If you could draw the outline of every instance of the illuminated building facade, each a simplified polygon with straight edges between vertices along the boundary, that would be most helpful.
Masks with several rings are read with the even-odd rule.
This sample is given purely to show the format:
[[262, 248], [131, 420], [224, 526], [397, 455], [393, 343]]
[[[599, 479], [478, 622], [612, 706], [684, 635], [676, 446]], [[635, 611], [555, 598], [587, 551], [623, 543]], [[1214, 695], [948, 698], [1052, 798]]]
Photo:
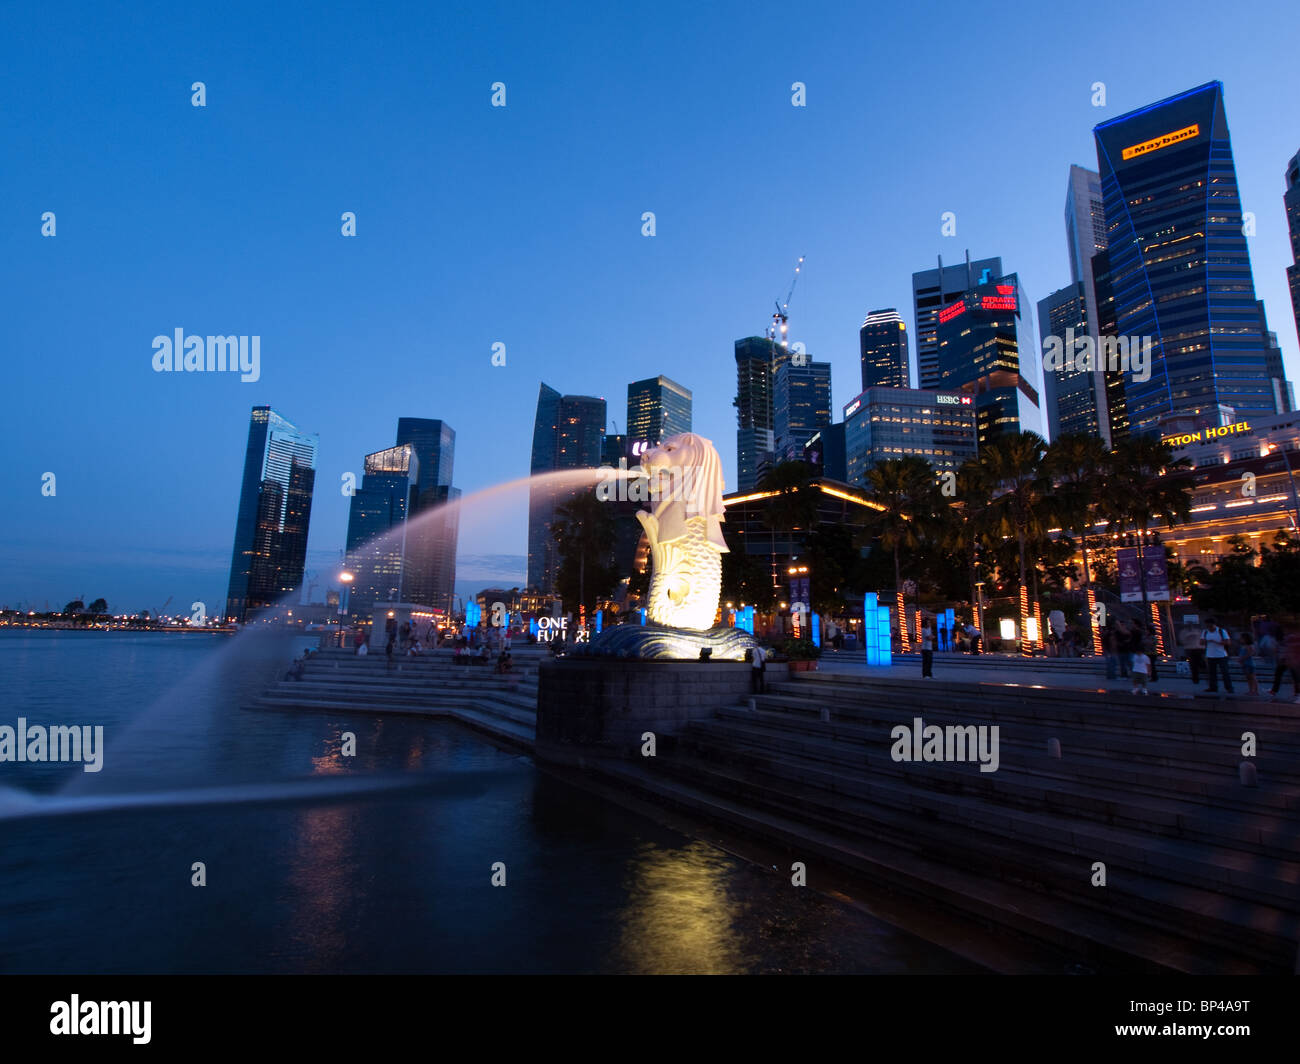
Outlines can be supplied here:
[[776, 462], [801, 459], [805, 443], [819, 431], [831, 424], [831, 367], [829, 363], [805, 360], [799, 365], [792, 359], [783, 359], [774, 373], [773, 431]]
[[971, 261], [968, 253], [964, 264], [945, 267], [939, 257], [937, 268], [913, 273], [913, 292], [918, 371], [917, 380], [919, 389], [933, 389], [941, 386], [937, 335], [939, 314], [948, 305], [961, 297], [984, 278], [1002, 276], [1002, 265], [999, 257]]
[[880, 387], [867, 390], [844, 407], [844, 443], [846, 458], [846, 482], [853, 487], [866, 487], [868, 471], [879, 462], [914, 455], [927, 459], [937, 472], [954, 471], [977, 454], [975, 401], [972, 396], [960, 393]]
[[1033, 334], [1031, 309], [1015, 273], [999, 278], [985, 278], [942, 309], [937, 316], [939, 387], [945, 391], [958, 391], [974, 399], [978, 444], [982, 448], [1000, 436], [1025, 431], [1043, 432], [1035, 369], [1040, 363], [1036, 353], [1022, 361], [1020, 352], [1036, 352], [1038, 340]]
[[[534, 474], [599, 467], [601, 460], [607, 402], [602, 398], [563, 394], [541, 383], [535, 423], [530, 473]], [[575, 495], [575, 489], [542, 482], [530, 487], [527, 579], [529, 587], [546, 594], [553, 592], [559, 566], [558, 546], [552, 537], [552, 527], [558, 508]]]
[[1260, 326], [1221, 84], [1212, 82], [1101, 124], [1094, 129], [1107, 227], [1107, 245], [1117, 336], [1153, 338], [1153, 363], [1148, 381], [1126, 374], [1127, 414], [1132, 433], [1155, 432], [1170, 415], [1207, 416], [1226, 405], [1242, 417], [1260, 417], [1277, 412], [1265, 364], [1265, 338]]
[[302, 584], [314, 483], [318, 436], [302, 432], [267, 405], [252, 408], [234, 542], [226, 608], [226, 618], [242, 623], [253, 614], [286, 599], [291, 605]]
[[419, 474], [418, 492], [412, 513], [420, 517], [412, 525], [408, 547], [409, 560], [405, 600], [450, 611], [454, 589], [459, 525], [459, 507], [446, 505], [459, 499], [460, 491], [452, 486], [456, 433], [450, 426], [438, 419], [402, 417], [398, 420], [396, 445], [411, 444], [418, 462]]
[[734, 403], [737, 409], [737, 488], [742, 491], [752, 490], [772, 462], [775, 448], [774, 427], [774, 402], [775, 370], [788, 356], [787, 349], [764, 337], [749, 337], [735, 342], [735, 358], [737, 370], [737, 393]]
[[408, 520], [419, 501], [420, 465], [412, 444], [402, 444], [365, 456], [362, 482], [356, 488], [351, 500], [346, 545], [346, 570], [353, 575], [349, 600], [349, 613], [353, 618], [366, 616], [376, 603], [407, 601], [409, 597], [408, 576], [414, 560], [408, 546]]
[[895, 307], [869, 312], [859, 331], [861, 370], [861, 385], [863, 391], [876, 387], [908, 388], [910, 381], [909, 348], [906, 326]]
[[627, 411], [626, 434], [633, 444], [656, 445], [667, 437], [692, 431], [692, 392], [666, 377], [660, 376], [628, 384], [627, 392]]

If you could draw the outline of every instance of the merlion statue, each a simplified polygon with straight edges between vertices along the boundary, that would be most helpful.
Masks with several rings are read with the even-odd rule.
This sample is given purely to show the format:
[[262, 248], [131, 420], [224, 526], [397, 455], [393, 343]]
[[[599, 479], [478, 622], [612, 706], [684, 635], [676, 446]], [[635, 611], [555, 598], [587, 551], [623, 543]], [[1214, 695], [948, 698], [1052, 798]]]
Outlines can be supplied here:
[[580, 645], [578, 654], [660, 661], [742, 661], [756, 641], [745, 629], [726, 626], [713, 627], [721, 594], [722, 554], [729, 551], [722, 534], [724, 484], [720, 457], [710, 440], [688, 432], [668, 438], [641, 456], [641, 465], [630, 472], [648, 489], [649, 510], [636, 513], [649, 543], [652, 573], [645, 605], [645, 624], [627, 623], [608, 626], [589, 643]]
[[649, 621], [662, 626], [703, 631], [711, 629], [718, 609], [721, 587], [721, 554], [728, 551], [721, 529], [724, 483], [719, 453], [709, 440], [690, 432], [672, 436], [642, 455], [640, 469], [649, 479], [651, 510], [636, 513], [649, 542], [653, 573], [646, 606]]

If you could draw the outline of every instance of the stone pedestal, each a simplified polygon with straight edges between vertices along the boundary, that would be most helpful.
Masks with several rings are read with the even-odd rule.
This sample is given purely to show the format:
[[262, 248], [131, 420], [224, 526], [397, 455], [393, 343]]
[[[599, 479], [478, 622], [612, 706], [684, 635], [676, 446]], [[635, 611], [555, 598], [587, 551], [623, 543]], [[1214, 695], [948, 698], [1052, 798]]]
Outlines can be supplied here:
[[539, 675], [536, 739], [537, 754], [544, 759], [572, 761], [583, 753], [630, 757], [639, 756], [644, 732], [650, 731], [659, 739], [676, 734], [688, 720], [709, 718], [721, 707], [736, 704], [750, 692], [752, 666], [745, 662], [639, 661], [612, 659], [567, 659], [541, 664]]

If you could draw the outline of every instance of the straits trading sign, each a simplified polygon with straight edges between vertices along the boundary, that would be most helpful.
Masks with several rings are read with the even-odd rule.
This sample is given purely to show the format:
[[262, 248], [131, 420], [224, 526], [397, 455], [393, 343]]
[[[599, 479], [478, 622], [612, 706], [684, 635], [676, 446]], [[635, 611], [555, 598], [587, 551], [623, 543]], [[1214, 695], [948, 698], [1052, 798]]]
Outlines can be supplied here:
[[1124, 148], [1121, 153], [1122, 160], [1127, 161], [1179, 143], [1193, 139], [1199, 136], [1200, 131], [1198, 123], [1144, 142]]

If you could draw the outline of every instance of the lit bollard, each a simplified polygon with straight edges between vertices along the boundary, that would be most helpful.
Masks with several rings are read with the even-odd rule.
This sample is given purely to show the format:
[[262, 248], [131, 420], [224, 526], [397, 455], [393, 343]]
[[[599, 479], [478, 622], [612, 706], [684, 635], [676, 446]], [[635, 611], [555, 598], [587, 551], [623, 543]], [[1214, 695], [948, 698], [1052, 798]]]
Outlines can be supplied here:
[[1059, 759], [1062, 757], [1060, 740], [1057, 738], [1049, 738], [1047, 745], [1048, 757]]

